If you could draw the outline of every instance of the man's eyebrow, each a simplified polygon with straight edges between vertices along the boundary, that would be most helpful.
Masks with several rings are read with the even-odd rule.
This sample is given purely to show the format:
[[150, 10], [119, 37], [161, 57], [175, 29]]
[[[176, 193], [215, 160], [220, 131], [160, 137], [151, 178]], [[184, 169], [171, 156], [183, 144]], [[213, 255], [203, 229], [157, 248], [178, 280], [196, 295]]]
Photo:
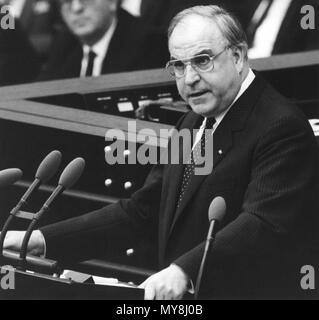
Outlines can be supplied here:
[[197, 55], [206, 54], [213, 55], [213, 53], [211, 49], [205, 49], [201, 51], [196, 54]]
[[[200, 52], [198, 52], [191, 57], [193, 57], [198, 55], [207, 54], [213, 56], [213, 53], [211, 49], [205, 49], [201, 50]], [[170, 60], [185, 60], [183, 59], [178, 59], [173, 56], [172, 57], [171, 55]]]

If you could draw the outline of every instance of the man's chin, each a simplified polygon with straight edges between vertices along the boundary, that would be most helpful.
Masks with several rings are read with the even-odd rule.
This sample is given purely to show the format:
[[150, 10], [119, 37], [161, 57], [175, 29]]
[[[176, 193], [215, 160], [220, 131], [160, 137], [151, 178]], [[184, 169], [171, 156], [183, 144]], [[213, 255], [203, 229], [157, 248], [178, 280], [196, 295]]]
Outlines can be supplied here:
[[84, 27], [79, 27], [73, 30], [73, 34], [79, 38], [82, 39], [84, 39], [91, 36], [93, 33], [92, 29], [88, 27], [82, 26]]
[[214, 114], [213, 109], [214, 111], [214, 108], [206, 106], [207, 105], [192, 105], [192, 104], [190, 105], [193, 111], [194, 112], [204, 117], [208, 117], [213, 115]]

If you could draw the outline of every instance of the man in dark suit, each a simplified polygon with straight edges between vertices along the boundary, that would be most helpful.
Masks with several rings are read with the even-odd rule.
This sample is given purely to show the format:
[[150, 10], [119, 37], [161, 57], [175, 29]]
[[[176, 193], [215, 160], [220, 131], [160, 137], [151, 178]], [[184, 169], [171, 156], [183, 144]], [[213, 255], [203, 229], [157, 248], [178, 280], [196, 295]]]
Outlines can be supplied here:
[[[314, 264], [313, 255], [317, 250], [318, 220], [318, 206], [319, 158], [318, 149], [311, 127], [303, 114], [250, 69], [247, 57], [247, 45], [244, 33], [228, 13], [215, 5], [202, 8], [196, 7], [181, 13], [172, 21], [169, 31], [169, 45], [171, 57], [168, 68], [175, 77], [179, 92], [192, 109], [177, 124], [178, 132], [198, 129], [192, 144], [192, 152], [188, 154], [186, 163], [182, 162], [184, 146], [181, 139], [179, 148], [168, 149], [171, 155], [180, 159], [179, 164], [160, 164], [154, 167], [144, 186], [130, 198], [75, 219], [45, 227], [33, 233], [29, 247], [30, 252], [41, 254], [63, 261], [85, 259], [103, 253], [111, 258], [131, 247], [135, 242], [149, 234], [153, 235], [157, 250], [159, 272], [147, 279], [143, 284], [146, 299], [181, 299], [189, 288], [191, 282], [195, 283], [204, 248], [207, 231], [209, 226], [208, 209], [214, 198], [220, 196], [225, 199], [227, 207], [226, 215], [216, 236], [214, 246], [209, 252], [200, 294], [201, 298], [241, 298], [294, 297], [301, 293], [300, 282], [300, 269], [304, 264]], [[213, 169], [204, 175], [196, 174], [198, 154], [204, 145], [214, 152], [204, 155], [208, 165], [213, 163]], [[23, 234], [13, 232], [8, 235], [5, 246], [9, 248], [18, 248]]]
[[61, 0], [61, 11], [63, 19], [71, 33], [67, 31], [60, 34], [55, 42], [48, 62], [39, 78], [41, 80], [46, 80], [77, 77], [92, 76], [98, 76], [102, 74], [153, 68], [158, 68], [163, 66], [168, 53], [166, 45], [165, 37], [158, 34], [151, 34], [147, 28], [137, 19], [125, 11], [119, 8], [120, 0], [105, 0], [77, 1]]

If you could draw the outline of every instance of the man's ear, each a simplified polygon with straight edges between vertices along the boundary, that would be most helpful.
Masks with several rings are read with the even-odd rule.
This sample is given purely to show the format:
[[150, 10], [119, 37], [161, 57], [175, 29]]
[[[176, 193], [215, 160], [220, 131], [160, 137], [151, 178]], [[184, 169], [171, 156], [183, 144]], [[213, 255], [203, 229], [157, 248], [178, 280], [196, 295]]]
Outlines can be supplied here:
[[232, 47], [232, 52], [233, 58], [236, 68], [239, 74], [240, 73], [241, 73], [243, 69], [245, 61], [246, 61], [246, 52], [244, 48], [240, 47]]

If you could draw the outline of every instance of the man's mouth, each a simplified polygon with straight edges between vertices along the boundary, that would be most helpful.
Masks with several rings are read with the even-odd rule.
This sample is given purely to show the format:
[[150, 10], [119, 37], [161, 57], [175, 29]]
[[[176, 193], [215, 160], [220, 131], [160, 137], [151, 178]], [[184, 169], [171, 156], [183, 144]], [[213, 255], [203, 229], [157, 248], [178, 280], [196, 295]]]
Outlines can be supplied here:
[[88, 23], [88, 19], [86, 18], [80, 18], [76, 20], [73, 22], [73, 25], [80, 26], [84, 26]]
[[207, 93], [209, 92], [206, 90], [202, 90], [204, 91], [199, 91], [191, 93], [188, 95], [190, 99], [191, 98], [198, 98], [202, 96]]

